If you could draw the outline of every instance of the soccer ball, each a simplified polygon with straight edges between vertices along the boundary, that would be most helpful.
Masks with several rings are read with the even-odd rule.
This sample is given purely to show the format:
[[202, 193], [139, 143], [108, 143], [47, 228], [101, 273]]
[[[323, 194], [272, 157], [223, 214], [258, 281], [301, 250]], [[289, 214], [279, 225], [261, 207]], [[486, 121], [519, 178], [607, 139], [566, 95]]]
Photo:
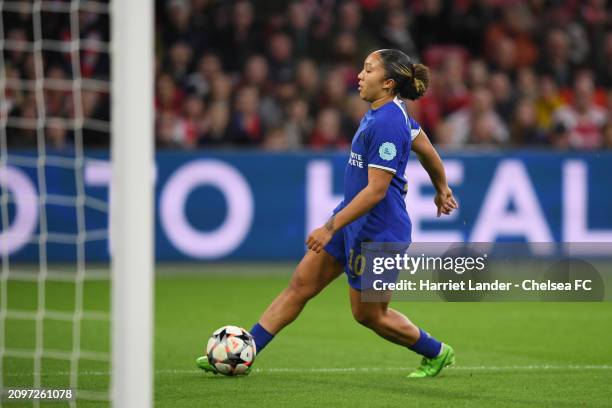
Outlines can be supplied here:
[[223, 326], [214, 332], [208, 341], [206, 349], [206, 354], [211, 365], [215, 367], [218, 372], [225, 375], [232, 376], [244, 374], [254, 361], [256, 353], [256, 348], [254, 338], [245, 330], [236, 326]]

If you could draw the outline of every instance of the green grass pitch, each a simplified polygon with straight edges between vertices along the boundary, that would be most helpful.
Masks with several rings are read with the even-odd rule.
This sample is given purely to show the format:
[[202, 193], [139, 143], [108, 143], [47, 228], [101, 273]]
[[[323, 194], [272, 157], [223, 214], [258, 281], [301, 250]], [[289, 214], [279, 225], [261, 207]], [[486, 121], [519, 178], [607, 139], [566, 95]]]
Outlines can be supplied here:
[[[457, 365], [433, 379], [409, 380], [404, 376], [419, 363], [419, 357], [407, 349], [388, 343], [354, 321], [351, 316], [346, 279], [342, 276], [308, 304], [300, 318], [279, 335], [257, 358], [252, 375], [241, 378], [208, 375], [194, 367], [194, 359], [203, 352], [208, 336], [218, 327], [228, 324], [240, 325], [248, 330], [271, 300], [286, 284], [293, 265], [230, 265], [203, 264], [199, 265], [159, 265], [155, 296], [155, 407], [221, 407], [232, 406], [265, 407], [287, 406], [294, 407], [400, 407], [409, 406], [450, 407], [612, 407], [612, 303], [418, 303], [396, 302], [392, 305], [436, 337], [453, 345], [457, 354]], [[32, 387], [32, 359], [4, 357], [2, 370], [4, 387]], [[34, 322], [6, 319], [5, 344], [7, 348], [31, 349], [35, 346]], [[79, 389], [104, 390], [109, 384], [108, 363], [82, 360], [79, 369]], [[10, 309], [36, 310], [36, 283], [9, 281], [7, 302]], [[109, 351], [108, 323], [85, 321], [82, 329], [81, 348], [94, 351]], [[42, 383], [45, 388], [62, 388], [68, 385], [70, 365], [65, 361], [45, 357], [42, 362]], [[46, 349], [70, 351], [72, 335], [70, 323], [45, 321], [44, 344]], [[74, 306], [72, 283], [47, 283], [47, 309], [71, 311]], [[84, 309], [102, 311], [109, 309], [108, 286], [104, 281], [85, 284]], [[104, 407], [107, 403], [79, 401], [78, 407]], [[1, 406], [32, 407], [32, 403], [4, 401]], [[61, 407], [69, 404], [50, 402], [40, 406]]]

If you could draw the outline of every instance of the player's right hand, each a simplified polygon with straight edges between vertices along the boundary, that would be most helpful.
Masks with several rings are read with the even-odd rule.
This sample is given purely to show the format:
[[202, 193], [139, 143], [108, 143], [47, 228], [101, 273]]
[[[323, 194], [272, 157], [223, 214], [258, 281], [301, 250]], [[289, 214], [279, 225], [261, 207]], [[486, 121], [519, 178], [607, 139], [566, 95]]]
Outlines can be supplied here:
[[306, 244], [309, 250], [313, 250], [314, 252], [319, 253], [332, 238], [334, 233], [324, 226], [312, 231], [309, 235], [306, 241]]
[[437, 208], [437, 217], [439, 217], [443, 214], [448, 215], [455, 209], [458, 209], [458, 204], [454, 197], [451, 189], [447, 186], [446, 188], [436, 193], [434, 200], [435, 204]]

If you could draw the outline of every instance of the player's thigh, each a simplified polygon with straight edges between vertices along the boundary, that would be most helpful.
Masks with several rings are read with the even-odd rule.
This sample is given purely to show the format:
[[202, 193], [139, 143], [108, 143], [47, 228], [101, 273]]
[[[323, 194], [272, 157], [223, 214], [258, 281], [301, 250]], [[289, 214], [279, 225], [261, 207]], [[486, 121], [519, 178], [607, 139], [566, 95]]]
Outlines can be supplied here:
[[349, 287], [349, 294], [352, 314], [357, 321], [362, 322], [373, 320], [385, 313], [388, 308], [390, 300], [383, 296], [380, 301], [362, 301], [362, 292], [359, 291], [352, 287]]
[[343, 265], [332, 256], [324, 250], [318, 253], [311, 251], [307, 251], [295, 270], [290, 282], [290, 287], [312, 296], [319, 292], [331, 282], [343, 273]]

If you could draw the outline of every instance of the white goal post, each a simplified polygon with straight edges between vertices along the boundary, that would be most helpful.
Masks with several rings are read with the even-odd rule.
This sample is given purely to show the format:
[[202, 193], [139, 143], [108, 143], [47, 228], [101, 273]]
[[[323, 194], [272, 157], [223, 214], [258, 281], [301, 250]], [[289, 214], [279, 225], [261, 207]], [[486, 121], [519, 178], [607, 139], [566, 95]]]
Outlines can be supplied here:
[[112, 165], [111, 202], [112, 306], [112, 374], [111, 399], [115, 408], [152, 407], [153, 361], [153, 245], [154, 239], [153, 220], [154, 136], [153, 132], [154, 16], [153, 0], [113, 0], [111, 9], [112, 69]]

